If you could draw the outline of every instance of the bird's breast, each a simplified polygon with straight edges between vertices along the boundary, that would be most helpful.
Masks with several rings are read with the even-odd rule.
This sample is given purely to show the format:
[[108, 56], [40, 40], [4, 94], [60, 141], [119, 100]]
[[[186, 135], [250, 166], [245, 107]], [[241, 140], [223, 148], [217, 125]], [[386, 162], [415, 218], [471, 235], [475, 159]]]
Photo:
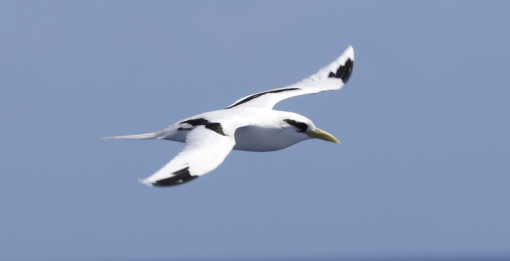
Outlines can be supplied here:
[[307, 139], [296, 133], [294, 129], [280, 128], [275, 128], [255, 126], [245, 126], [247, 127], [242, 127], [236, 130], [235, 135], [236, 144], [233, 149], [236, 150], [261, 152], [281, 150], [301, 141]]

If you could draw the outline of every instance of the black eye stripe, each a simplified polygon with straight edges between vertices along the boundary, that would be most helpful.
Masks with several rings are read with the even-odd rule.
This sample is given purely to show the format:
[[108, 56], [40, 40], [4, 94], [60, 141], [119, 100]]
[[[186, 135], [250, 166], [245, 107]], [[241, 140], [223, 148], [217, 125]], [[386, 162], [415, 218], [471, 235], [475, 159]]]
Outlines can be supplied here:
[[305, 123], [289, 119], [285, 119], [284, 121], [290, 125], [291, 125], [297, 128], [296, 132], [301, 132], [305, 133], [308, 128], [308, 125]]

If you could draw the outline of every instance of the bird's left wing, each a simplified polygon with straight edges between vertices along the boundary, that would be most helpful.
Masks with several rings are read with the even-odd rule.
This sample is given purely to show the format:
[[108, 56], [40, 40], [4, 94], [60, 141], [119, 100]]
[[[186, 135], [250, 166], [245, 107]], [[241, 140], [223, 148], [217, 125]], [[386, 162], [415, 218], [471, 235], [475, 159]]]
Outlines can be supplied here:
[[261, 107], [270, 109], [274, 107], [274, 105], [280, 101], [288, 98], [307, 94], [311, 94], [320, 92], [340, 89], [348, 80], [352, 72], [354, 59], [354, 51], [351, 45], [349, 46], [340, 57], [325, 67], [321, 69], [315, 74], [301, 81], [286, 87], [258, 93], [241, 98], [227, 108], [228, 109], [242, 107]]
[[185, 148], [179, 154], [162, 168], [154, 174], [141, 182], [150, 186], [167, 186], [178, 185], [194, 179], [211, 171], [219, 166], [230, 152], [235, 144], [234, 132], [224, 131], [220, 123], [211, 123], [211, 125], [206, 125], [198, 126], [188, 133]]

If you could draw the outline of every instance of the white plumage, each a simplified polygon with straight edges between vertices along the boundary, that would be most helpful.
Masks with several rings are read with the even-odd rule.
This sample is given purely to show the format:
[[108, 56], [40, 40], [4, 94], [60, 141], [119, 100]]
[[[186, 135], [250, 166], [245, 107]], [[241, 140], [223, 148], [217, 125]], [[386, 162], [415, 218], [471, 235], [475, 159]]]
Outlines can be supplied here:
[[296, 113], [272, 110], [275, 104], [282, 100], [296, 96], [340, 89], [347, 81], [352, 73], [354, 58], [354, 50], [350, 45], [341, 56], [315, 74], [301, 81], [286, 87], [249, 95], [240, 99], [225, 109], [216, 111], [208, 112], [182, 120], [158, 132], [144, 134], [110, 137], [116, 139], [163, 139], [187, 143], [185, 147], [175, 158], [154, 174], [140, 182], [152, 186], [169, 186], [181, 184], [212, 171], [220, 165], [232, 149], [237, 150], [265, 152], [283, 149], [304, 140], [316, 138], [339, 143], [337, 139], [330, 134], [315, 127], [312, 121], [305, 117]]

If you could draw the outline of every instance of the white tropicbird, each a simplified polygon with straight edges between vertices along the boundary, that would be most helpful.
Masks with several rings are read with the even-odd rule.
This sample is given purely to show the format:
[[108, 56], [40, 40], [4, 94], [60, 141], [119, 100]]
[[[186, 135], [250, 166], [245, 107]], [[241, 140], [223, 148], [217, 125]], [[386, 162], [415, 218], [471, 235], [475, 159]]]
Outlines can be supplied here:
[[110, 137], [116, 139], [161, 139], [182, 142], [186, 142], [184, 149], [173, 159], [153, 175], [140, 181], [150, 186], [170, 186], [182, 184], [205, 174], [217, 168], [224, 160], [231, 150], [256, 151], [260, 152], [280, 150], [305, 140], [316, 138], [337, 143], [340, 143], [334, 136], [316, 127], [310, 119], [296, 113], [272, 110], [273, 106], [280, 101], [292, 97], [339, 89], [347, 82], [352, 72], [354, 59], [354, 51], [350, 45], [340, 57], [308, 78], [287, 87], [266, 91], [243, 97], [225, 109], [203, 113], [177, 122], [170, 126], [158, 132], [134, 135]]

